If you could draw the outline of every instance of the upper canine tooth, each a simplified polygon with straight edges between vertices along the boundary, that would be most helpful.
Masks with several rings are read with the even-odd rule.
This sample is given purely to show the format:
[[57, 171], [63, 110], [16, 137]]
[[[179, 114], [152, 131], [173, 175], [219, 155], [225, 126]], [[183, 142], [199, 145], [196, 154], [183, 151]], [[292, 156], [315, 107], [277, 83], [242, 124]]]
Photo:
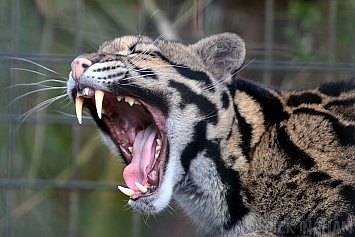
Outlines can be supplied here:
[[82, 124], [82, 111], [83, 103], [85, 98], [80, 96], [77, 96], [75, 100], [76, 113], [79, 124]]
[[146, 186], [144, 186], [137, 182], [135, 182], [135, 183], [137, 187], [142, 193], [146, 193], [148, 190]]
[[123, 186], [118, 186], [118, 188], [120, 191], [128, 196], [132, 196], [135, 195], [135, 191], [129, 188], [121, 187]]
[[100, 90], [95, 90], [95, 101], [97, 113], [99, 118], [101, 119], [102, 115], [102, 104], [104, 95], [104, 91]]
[[129, 103], [131, 107], [132, 105], [133, 107], [133, 105], [135, 101], [136, 100], [132, 97], [128, 96], [125, 97], [125, 102]]

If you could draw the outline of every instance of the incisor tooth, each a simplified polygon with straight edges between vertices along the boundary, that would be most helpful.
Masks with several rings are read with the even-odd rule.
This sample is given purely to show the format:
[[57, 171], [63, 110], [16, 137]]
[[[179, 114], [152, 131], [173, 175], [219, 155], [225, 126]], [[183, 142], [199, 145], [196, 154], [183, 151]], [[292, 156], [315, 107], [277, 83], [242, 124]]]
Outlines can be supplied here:
[[133, 153], [133, 147], [131, 146], [129, 148], [128, 146], [128, 150], [131, 152], [129, 153]]
[[75, 100], [76, 113], [79, 124], [82, 124], [82, 111], [83, 103], [85, 98], [80, 96], [77, 96]]
[[125, 100], [126, 102], [130, 104], [130, 106], [134, 106], [133, 105], [135, 101], [135, 99], [133, 97], [127, 96], [126, 95]]
[[83, 95], [88, 96], [89, 92], [89, 88], [87, 87], [82, 90]]
[[160, 146], [162, 145], [162, 141], [160, 139], [156, 139], [156, 141], [159, 147]]
[[129, 188], [121, 187], [123, 186], [118, 186], [118, 189], [123, 193], [128, 196], [132, 196], [135, 195], [135, 191]]
[[137, 182], [135, 182], [135, 183], [137, 187], [142, 193], [146, 193], [148, 191], [147, 187], [144, 186]]
[[101, 120], [102, 114], [102, 104], [104, 95], [104, 91], [99, 90], [95, 90], [95, 102], [98, 116]]

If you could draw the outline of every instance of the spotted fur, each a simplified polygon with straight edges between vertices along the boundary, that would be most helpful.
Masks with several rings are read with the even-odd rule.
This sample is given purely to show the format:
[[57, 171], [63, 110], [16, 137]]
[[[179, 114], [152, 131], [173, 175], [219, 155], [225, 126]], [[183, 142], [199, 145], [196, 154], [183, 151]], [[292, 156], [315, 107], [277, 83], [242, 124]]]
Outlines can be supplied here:
[[[68, 83], [68, 94], [73, 100], [84, 87], [98, 89], [115, 96], [124, 94], [138, 98], [158, 108], [165, 118], [166, 134], [164, 162], [160, 171], [162, 175], [158, 189], [150, 195], [130, 199], [129, 204], [140, 213], [153, 214], [162, 211], [173, 198], [196, 224], [214, 236], [355, 236], [354, 218], [355, 214], [355, 80], [334, 82], [303, 90], [282, 90], [266, 87], [238, 77], [237, 72], [242, 67], [246, 54], [243, 40], [235, 34], [225, 33], [203, 39], [195, 44], [190, 45], [139, 36], [126, 36], [104, 43], [97, 52], [78, 56], [90, 61], [92, 65], [81, 65], [83, 72], [79, 77], [70, 76]], [[122, 152], [89, 101], [85, 100], [83, 105], [88, 108], [99, 127], [108, 146], [120, 157]]]

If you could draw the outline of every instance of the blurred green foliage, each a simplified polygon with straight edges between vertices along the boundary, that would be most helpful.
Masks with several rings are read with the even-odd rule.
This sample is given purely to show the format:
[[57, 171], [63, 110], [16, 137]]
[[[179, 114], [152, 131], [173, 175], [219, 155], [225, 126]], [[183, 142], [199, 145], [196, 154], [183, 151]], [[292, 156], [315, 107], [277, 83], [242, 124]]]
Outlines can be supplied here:
[[[1, 0], [0, 5], [0, 72], [2, 93], [0, 93], [0, 130], [3, 134], [0, 138], [0, 178], [38, 179], [62, 181], [74, 178], [79, 180], [104, 182], [117, 184], [122, 182], [122, 163], [111, 155], [100, 139], [96, 128], [87, 119], [81, 127], [76, 122], [72, 103], [67, 99], [58, 100], [47, 108], [32, 114], [21, 123], [23, 117], [16, 119], [46, 99], [65, 93], [65, 88], [34, 93], [12, 102], [15, 98], [42, 86], [12, 86], [16, 84], [41, 82], [47, 79], [57, 79], [65, 81], [70, 69], [70, 61], [79, 53], [95, 51], [102, 42], [122, 35], [143, 33], [154, 38], [160, 35], [174, 37], [188, 43], [193, 42], [204, 36], [226, 31], [238, 33], [246, 40], [249, 59], [263, 60], [265, 48], [265, 0], [225, 0], [219, 1], [199, 0], [74, 0]], [[156, 217], [137, 217], [126, 205], [127, 198], [117, 191], [97, 190], [79, 190], [74, 194], [66, 189], [7, 188], [3, 186], [0, 190], [0, 237], [11, 231], [12, 236], [183, 236], [196, 236], [194, 231], [182, 215], [170, 210]], [[323, 0], [276, 0], [273, 22], [273, 60], [286, 62], [329, 63], [329, 1]], [[338, 0], [336, 6], [334, 56], [334, 63], [355, 63], [355, 47], [353, 47], [355, 36], [355, 5], [353, 0]], [[326, 72], [306, 71], [299, 67], [299, 71], [277, 71], [272, 74], [273, 84], [299, 87], [325, 81]], [[253, 71], [247, 68], [242, 72], [246, 77], [261, 81], [263, 70]], [[59, 75], [27, 62], [8, 58], [13, 56], [32, 60], [63, 75]], [[59, 121], [43, 122], [44, 116], [52, 116]], [[348, 74], [339, 72], [334, 74], [341, 79]], [[66, 87], [60, 83], [50, 83], [51, 86]], [[44, 76], [22, 69], [31, 70], [48, 75]], [[77, 203], [77, 213], [73, 207], [73, 203]], [[11, 217], [9, 224], [6, 213]]]

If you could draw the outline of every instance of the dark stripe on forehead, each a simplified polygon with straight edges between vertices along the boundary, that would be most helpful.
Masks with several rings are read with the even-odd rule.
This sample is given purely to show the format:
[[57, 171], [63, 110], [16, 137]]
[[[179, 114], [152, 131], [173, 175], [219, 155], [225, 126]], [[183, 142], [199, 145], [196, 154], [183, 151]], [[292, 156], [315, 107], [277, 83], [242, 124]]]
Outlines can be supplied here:
[[189, 87], [184, 84], [170, 80], [168, 85], [178, 90], [181, 95], [182, 102], [180, 103], [180, 107], [183, 108], [188, 104], [192, 104], [196, 105], [201, 112], [203, 117], [204, 115], [206, 120], [216, 125], [218, 121], [218, 117], [217, 110], [216, 106], [205, 97], [203, 95], [197, 94], [190, 89]]
[[209, 87], [209, 90], [214, 91], [214, 88], [213, 83], [207, 74], [203, 72], [199, 71], [192, 70], [192, 69], [185, 65], [177, 64], [170, 61], [170, 60], [160, 53], [156, 52], [156, 55], [160, 57], [161, 59], [165, 61], [176, 69], [178, 73], [187, 78], [201, 82], [202, 82], [207, 86]]

